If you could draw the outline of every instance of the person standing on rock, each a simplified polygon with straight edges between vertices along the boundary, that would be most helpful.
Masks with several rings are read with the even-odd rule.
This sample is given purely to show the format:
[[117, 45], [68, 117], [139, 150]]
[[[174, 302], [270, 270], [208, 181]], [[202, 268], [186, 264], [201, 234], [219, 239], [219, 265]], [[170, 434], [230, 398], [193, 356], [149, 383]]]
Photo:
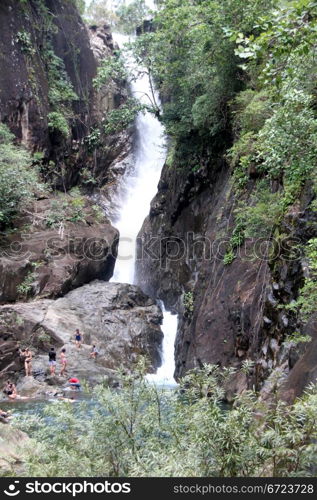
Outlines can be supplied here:
[[75, 336], [75, 343], [78, 348], [82, 347], [81, 346], [82, 337], [80, 332], [79, 329], [76, 329]]
[[55, 375], [56, 365], [56, 352], [54, 348], [55, 347], [51, 347], [51, 349], [49, 353], [48, 352], [49, 359], [50, 375]]
[[32, 374], [32, 357], [33, 357], [32, 353], [29, 348], [26, 348], [24, 353], [25, 357], [25, 376], [31, 376]]
[[64, 347], [61, 351], [60, 356], [61, 363], [61, 367], [60, 376], [63, 376], [65, 374], [66, 370], [67, 362], [66, 354], [66, 350]]

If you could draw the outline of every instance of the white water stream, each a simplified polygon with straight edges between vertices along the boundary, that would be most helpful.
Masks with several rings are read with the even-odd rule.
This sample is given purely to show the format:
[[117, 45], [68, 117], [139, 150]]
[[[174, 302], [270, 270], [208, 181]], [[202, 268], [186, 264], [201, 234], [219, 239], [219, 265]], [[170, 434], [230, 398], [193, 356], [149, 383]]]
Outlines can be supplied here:
[[[134, 278], [136, 243], [136, 239], [144, 220], [149, 213], [151, 200], [155, 196], [161, 172], [166, 156], [166, 147], [163, 127], [153, 114], [147, 112], [138, 114], [136, 121], [137, 139], [134, 154], [134, 169], [124, 180], [123, 198], [120, 203], [121, 207], [119, 219], [113, 222], [120, 232], [120, 237], [118, 253], [114, 275], [111, 281], [134, 284]], [[170, 386], [176, 385], [173, 377], [174, 369], [174, 345], [177, 328], [177, 316], [166, 311], [161, 303], [164, 315], [162, 329], [164, 336], [162, 350], [162, 365], [158, 370], [156, 374], [147, 376], [150, 380], [160, 385]], [[150, 104], [148, 97], [151, 93], [150, 83], [147, 75], [143, 74], [131, 84], [132, 95], [143, 103]], [[121, 47], [127, 41], [127, 37], [115, 34], [114, 38]], [[159, 96], [155, 95], [155, 99], [159, 104]]]

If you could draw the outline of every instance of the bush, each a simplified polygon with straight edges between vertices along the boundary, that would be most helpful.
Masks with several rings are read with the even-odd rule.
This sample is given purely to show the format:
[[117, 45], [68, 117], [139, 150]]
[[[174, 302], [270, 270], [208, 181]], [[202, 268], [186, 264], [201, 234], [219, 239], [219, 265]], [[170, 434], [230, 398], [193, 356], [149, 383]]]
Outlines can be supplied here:
[[62, 113], [54, 111], [48, 114], [48, 126], [51, 131], [59, 132], [63, 137], [67, 137], [70, 135], [70, 131], [67, 119], [65, 117]]
[[193, 314], [194, 310], [194, 296], [193, 292], [189, 291], [189, 292], [184, 293], [183, 300], [183, 304], [185, 312], [185, 316], [189, 318], [191, 318]]
[[234, 128], [236, 132], [243, 133], [257, 132], [262, 128], [266, 121], [272, 114], [272, 103], [268, 96], [266, 91], [263, 90], [259, 92], [249, 89], [238, 94], [233, 103], [232, 108], [234, 119]]
[[259, 183], [255, 191], [247, 201], [248, 202], [240, 202], [239, 207], [235, 210], [236, 217], [243, 228], [244, 237], [251, 238], [268, 238], [273, 235], [274, 230], [279, 224], [283, 215], [283, 203], [281, 203], [281, 193], [272, 193], [269, 189], [268, 184], [264, 181]]
[[138, 112], [144, 110], [144, 106], [140, 102], [133, 98], [131, 98], [120, 107], [109, 112], [106, 117], [104, 121], [104, 131], [107, 135], [119, 132], [131, 125], [136, 117]]
[[31, 155], [22, 147], [14, 145], [12, 141], [14, 136], [4, 124], [0, 124], [0, 224], [5, 227], [12, 222], [12, 218], [33, 198], [35, 191], [43, 189], [43, 185], [39, 181], [37, 171], [31, 167], [32, 159]]
[[35, 53], [35, 49], [32, 44], [31, 34], [25, 31], [19, 31], [16, 36], [15, 41], [20, 44], [22, 52], [24, 52], [29, 55], [34, 55]]
[[127, 476], [208, 477], [269, 476], [280, 477], [309, 475], [311, 467], [315, 463], [317, 429], [315, 416], [317, 409], [317, 386], [311, 387], [304, 396], [291, 407], [279, 402], [271, 407], [264, 407], [251, 391], [237, 397], [231, 410], [224, 410], [220, 403], [224, 395], [223, 385], [235, 374], [234, 369], [221, 369], [217, 366], [205, 365], [200, 369], [190, 372], [181, 382], [180, 391], [168, 391], [148, 383], [144, 377], [144, 363], [131, 375], [118, 374], [121, 389], [113, 390], [101, 385], [93, 391], [98, 400], [90, 410], [84, 402], [81, 406], [60, 402], [49, 405], [44, 418], [28, 416], [16, 424], [34, 438], [24, 445], [23, 451], [26, 462], [26, 475], [50, 477], [73, 476], [76, 469], [76, 476]]
[[48, 69], [48, 75], [49, 91], [48, 95], [50, 104], [54, 107], [71, 103], [79, 99], [73, 88], [72, 84], [66, 71], [63, 60], [57, 56], [49, 45], [44, 52], [46, 62]]
[[107, 85], [111, 79], [116, 80], [120, 86], [122, 85], [128, 76], [124, 61], [118, 52], [116, 54], [103, 60], [102, 61], [97, 70], [97, 75], [93, 82], [93, 84], [96, 89], [100, 89], [103, 85]]
[[71, 222], [76, 223], [85, 221], [85, 215], [84, 210], [85, 204], [85, 200], [76, 189], [75, 189], [70, 192], [71, 197], [62, 197], [59, 201], [55, 200], [51, 201], [50, 211], [46, 214], [45, 219], [45, 224], [49, 227], [59, 227], [62, 223], [67, 222]]
[[300, 317], [303, 322], [307, 322], [312, 315], [316, 312], [317, 294], [317, 238], [313, 238], [306, 243], [305, 252], [308, 262], [310, 276], [305, 278], [304, 285], [300, 290], [298, 299], [289, 305], [288, 309], [299, 313]]

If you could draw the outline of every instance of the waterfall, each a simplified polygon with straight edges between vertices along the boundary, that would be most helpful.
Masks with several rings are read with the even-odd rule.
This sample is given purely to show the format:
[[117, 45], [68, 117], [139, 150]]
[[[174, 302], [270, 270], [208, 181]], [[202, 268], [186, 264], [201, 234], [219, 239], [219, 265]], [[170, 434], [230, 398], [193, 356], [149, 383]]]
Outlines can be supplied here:
[[[114, 275], [111, 281], [134, 284], [134, 278], [136, 243], [137, 236], [150, 209], [150, 203], [155, 194], [167, 153], [163, 126], [154, 115], [148, 112], [140, 112], [136, 119], [136, 126], [137, 136], [134, 154], [134, 168], [123, 180], [119, 218], [113, 222], [120, 232], [120, 238], [117, 258]], [[161, 385], [170, 386], [176, 384], [173, 377], [174, 367], [174, 345], [177, 328], [177, 316], [165, 311], [163, 304], [160, 304], [162, 308], [164, 317], [162, 327], [164, 336], [162, 350], [162, 365], [156, 374], [148, 376], [150, 380]], [[148, 96], [152, 94], [149, 79], [146, 74], [141, 74], [139, 78], [131, 83], [131, 90], [134, 97], [146, 104], [150, 104]], [[114, 38], [120, 47], [128, 38], [114, 33]], [[159, 104], [159, 96], [155, 95], [155, 99]]]

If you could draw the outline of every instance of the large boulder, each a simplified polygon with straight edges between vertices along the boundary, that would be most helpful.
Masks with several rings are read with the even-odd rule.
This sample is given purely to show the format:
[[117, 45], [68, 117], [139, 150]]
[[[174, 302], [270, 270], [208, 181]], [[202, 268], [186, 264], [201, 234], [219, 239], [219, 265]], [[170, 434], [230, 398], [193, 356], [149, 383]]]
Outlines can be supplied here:
[[[122, 366], [125, 370], [132, 370], [139, 355], [146, 355], [150, 362], [149, 371], [154, 371], [161, 363], [161, 345], [163, 335], [160, 326], [162, 319], [162, 313], [159, 307], [136, 286], [125, 284], [95, 281], [68, 293], [65, 297], [54, 300], [39, 300], [32, 302], [0, 306], [0, 322], [3, 332], [0, 337], [4, 354], [0, 355], [0, 378], [11, 378], [16, 379], [24, 374], [18, 359], [17, 351], [18, 345], [29, 345], [34, 353], [33, 368], [34, 374], [41, 382], [45, 379], [48, 367], [48, 350], [52, 344], [58, 349], [65, 346], [68, 362], [68, 375], [75, 375], [93, 384], [103, 377], [113, 375], [113, 371]], [[74, 333], [77, 328], [83, 333], [83, 345], [79, 350], [74, 343]], [[89, 354], [94, 343], [100, 352], [95, 361]], [[57, 374], [60, 367], [58, 361]]]
[[87, 198], [62, 195], [58, 197], [52, 197], [34, 202], [28, 215], [24, 215], [17, 223], [18, 229], [2, 240], [0, 251], [0, 303], [16, 301], [34, 296], [38, 296], [51, 298], [63, 295], [72, 289], [78, 287], [95, 279], [109, 280], [112, 276], [117, 253], [118, 239], [118, 232], [102, 214], [101, 210], [96, 214], [96, 208]]

